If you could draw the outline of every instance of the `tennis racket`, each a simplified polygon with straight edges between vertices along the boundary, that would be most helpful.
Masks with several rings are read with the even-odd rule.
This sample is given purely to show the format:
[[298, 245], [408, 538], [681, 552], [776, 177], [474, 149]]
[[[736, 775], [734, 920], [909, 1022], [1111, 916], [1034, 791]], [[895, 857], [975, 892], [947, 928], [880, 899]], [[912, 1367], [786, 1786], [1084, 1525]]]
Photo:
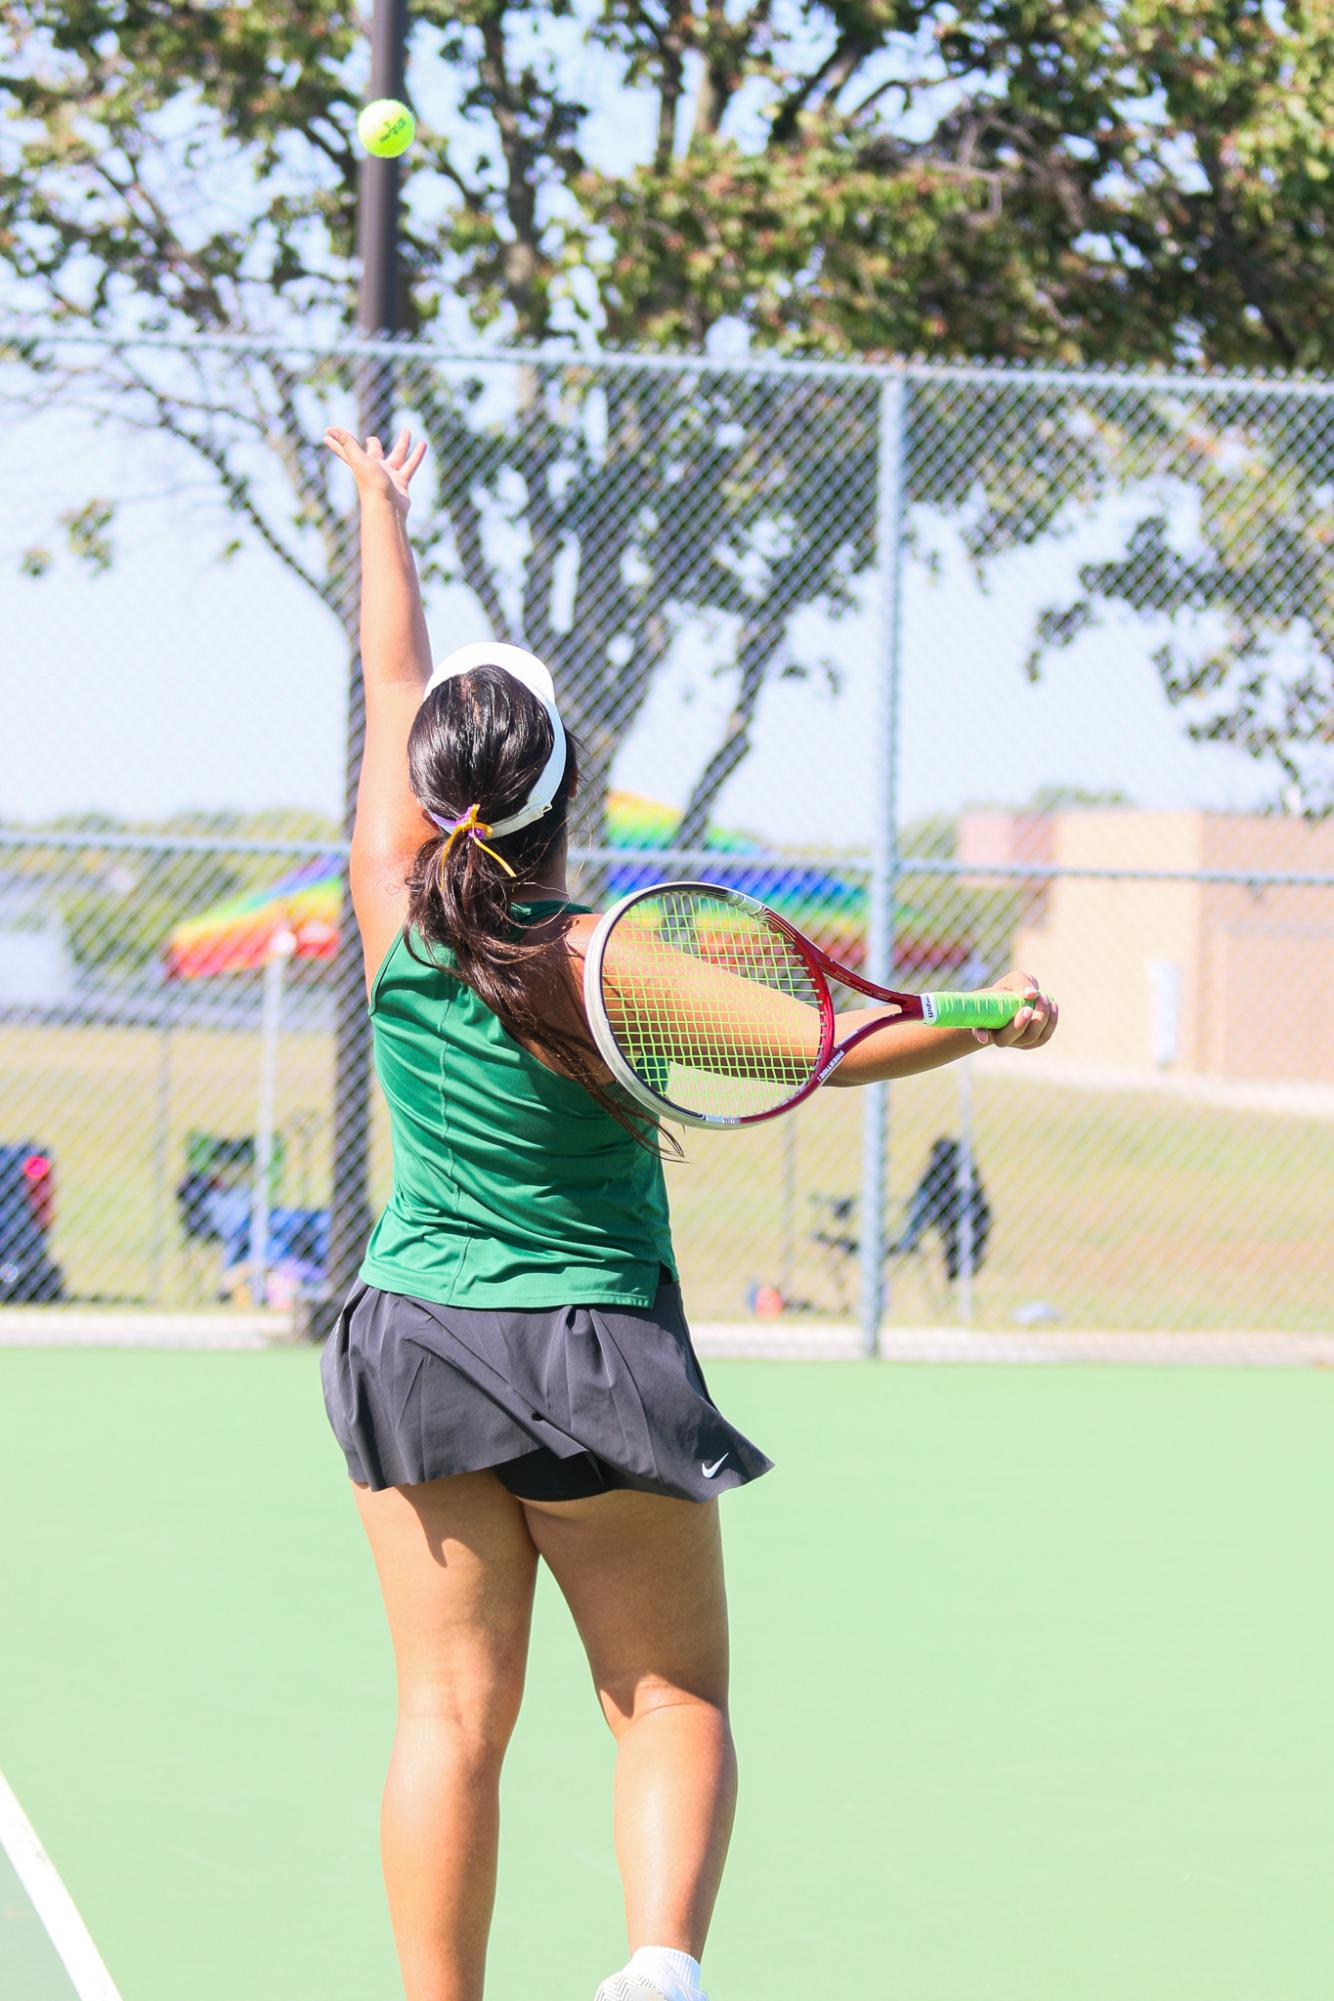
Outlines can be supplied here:
[[[941, 992], [913, 995], [882, 988], [836, 962], [770, 907], [734, 889], [688, 880], [641, 889], [623, 898], [601, 919], [590, 940], [584, 963], [585, 1011], [595, 1043], [614, 1080], [645, 1110], [689, 1126], [729, 1129], [757, 1124], [794, 1108], [811, 1096], [859, 1041], [902, 1020], [959, 1028], [1002, 1029], [1027, 1002], [1023, 994]], [[831, 980], [896, 1009], [897, 1013], [859, 1027], [838, 1044]]]

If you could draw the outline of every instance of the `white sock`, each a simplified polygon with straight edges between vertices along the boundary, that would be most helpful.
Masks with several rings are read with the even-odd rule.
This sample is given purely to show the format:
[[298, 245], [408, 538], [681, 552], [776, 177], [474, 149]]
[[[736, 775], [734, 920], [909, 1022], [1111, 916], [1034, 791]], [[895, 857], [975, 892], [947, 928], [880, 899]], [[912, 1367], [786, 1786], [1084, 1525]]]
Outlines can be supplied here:
[[633, 1954], [629, 1964], [631, 1969], [644, 1975], [663, 1989], [667, 2001], [696, 2001], [702, 1993], [702, 1975], [699, 1962], [689, 1955], [678, 1950], [660, 1947], [641, 1947]]

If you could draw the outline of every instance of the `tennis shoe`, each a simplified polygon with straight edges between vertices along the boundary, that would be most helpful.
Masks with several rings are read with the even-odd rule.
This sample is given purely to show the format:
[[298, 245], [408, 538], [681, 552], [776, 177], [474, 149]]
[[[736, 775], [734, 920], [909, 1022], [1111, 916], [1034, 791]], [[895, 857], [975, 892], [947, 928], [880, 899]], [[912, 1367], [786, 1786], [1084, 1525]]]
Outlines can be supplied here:
[[670, 1989], [665, 1989], [638, 1971], [628, 1967], [603, 1982], [597, 1991], [594, 2001], [708, 2001], [708, 1997], [700, 1990], [687, 1989], [672, 1981]]

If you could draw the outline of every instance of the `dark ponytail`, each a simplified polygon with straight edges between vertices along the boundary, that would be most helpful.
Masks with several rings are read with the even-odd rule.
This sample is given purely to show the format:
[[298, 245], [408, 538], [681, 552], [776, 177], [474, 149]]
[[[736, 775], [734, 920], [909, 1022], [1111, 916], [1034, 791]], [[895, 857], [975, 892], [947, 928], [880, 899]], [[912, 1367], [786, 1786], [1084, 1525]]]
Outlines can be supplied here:
[[421, 964], [441, 964], [414, 951], [413, 934], [453, 954], [449, 970], [474, 992], [518, 1042], [530, 1045], [559, 1071], [585, 1087], [600, 1105], [646, 1146], [654, 1147], [651, 1124], [610, 1093], [594, 1060], [570, 994], [567, 951], [561, 934], [533, 942], [517, 926], [511, 909], [517, 892], [541, 877], [566, 834], [569, 804], [577, 784], [577, 743], [567, 731], [566, 767], [548, 811], [527, 826], [497, 837], [484, 830], [520, 810], [552, 753], [552, 724], [541, 702], [528, 688], [498, 667], [482, 666], [440, 683], [423, 701], [408, 738], [410, 788], [426, 811], [454, 823], [477, 807], [477, 835], [436, 833], [419, 848], [408, 877], [409, 908], [403, 931], [408, 950]]

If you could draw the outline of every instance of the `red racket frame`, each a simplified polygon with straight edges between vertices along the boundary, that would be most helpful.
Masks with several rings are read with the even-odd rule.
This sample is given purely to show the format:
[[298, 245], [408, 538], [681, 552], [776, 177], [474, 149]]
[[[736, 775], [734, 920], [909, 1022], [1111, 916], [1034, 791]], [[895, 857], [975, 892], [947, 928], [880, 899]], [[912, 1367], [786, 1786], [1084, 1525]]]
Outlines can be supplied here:
[[[701, 892], [740, 905], [778, 930], [793, 946], [813, 977], [820, 1017], [820, 1044], [811, 1077], [789, 1099], [764, 1111], [734, 1115], [691, 1113], [641, 1084], [645, 1096], [684, 1123], [711, 1129], [732, 1129], [761, 1124], [797, 1108], [820, 1088], [849, 1052], [867, 1037], [899, 1022], [925, 1019], [922, 997], [880, 987], [839, 963], [767, 904], [729, 886], [697, 881], [673, 881], [644, 887], [625, 896], [604, 916], [600, 938], [590, 950], [584, 974], [592, 967], [598, 983], [598, 1005], [605, 1012], [600, 993], [604, 946], [622, 915], [639, 902], [676, 892]], [[831, 979], [872, 999], [898, 1006], [899, 1014], [861, 1026], [836, 1046], [834, 1040], [836, 1015], [829, 983]], [[618, 1062], [631, 1069], [617, 1048]]]

